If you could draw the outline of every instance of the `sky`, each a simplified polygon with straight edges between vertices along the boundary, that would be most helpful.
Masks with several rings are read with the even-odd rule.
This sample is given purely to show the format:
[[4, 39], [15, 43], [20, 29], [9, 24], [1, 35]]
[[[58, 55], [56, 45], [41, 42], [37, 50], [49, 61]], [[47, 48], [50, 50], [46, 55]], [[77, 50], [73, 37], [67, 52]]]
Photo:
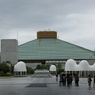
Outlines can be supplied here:
[[57, 35], [58, 39], [60, 39], [85, 48], [87, 49], [94, 50], [95, 52], [95, 0], [0, 0], [0, 39], [17, 39], [19, 45], [35, 39], [38, 37], [36, 35], [38, 31], [49, 31], [49, 30], [53, 31], [57, 31]]

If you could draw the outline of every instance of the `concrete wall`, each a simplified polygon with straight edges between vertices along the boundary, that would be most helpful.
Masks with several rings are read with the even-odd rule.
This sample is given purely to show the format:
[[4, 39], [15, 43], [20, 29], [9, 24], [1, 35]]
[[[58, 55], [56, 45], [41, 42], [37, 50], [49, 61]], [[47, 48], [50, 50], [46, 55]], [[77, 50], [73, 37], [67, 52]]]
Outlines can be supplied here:
[[4, 61], [9, 61], [13, 64], [16, 64], [18, 61], [18, 41], [15, 39], [2, 39], [1, 42], [1, 63]]

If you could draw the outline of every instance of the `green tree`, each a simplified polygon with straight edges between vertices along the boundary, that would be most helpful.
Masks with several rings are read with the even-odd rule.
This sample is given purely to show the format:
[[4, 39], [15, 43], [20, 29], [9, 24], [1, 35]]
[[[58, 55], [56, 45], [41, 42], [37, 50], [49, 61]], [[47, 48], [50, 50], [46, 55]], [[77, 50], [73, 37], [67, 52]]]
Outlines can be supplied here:
[[9, 66], [7, 64], [3, 63], [1, 63], [0, 66], [0, 72], [5, 74], [9, 72]]
[[36, 69], [40, 70], [38, 69], [41, 69], [41, 65], [37, 65], [36, 68]]
[[10, 74], [13, 73], [13, 66], [10, 61], [4, 61], [6, 62], [3, 62], [9, 66], [9, 70]]
[[49, 70], [50, 66], [50, 64], [48, 64], [44, 67], [48, 70]]
[[59, 74], [62, 72], [64, 72], [64, 69], [62, 68], [62, 64], [56, 64], [57, 72]]
[[34, 70], [30, 67], [27, 67], [27, 74], [34, 74]]
[[40, 64], [42, 65], [38, 65], [37, 64], [36, 69], [40, 70], [38, 69], [45, 69], [49, 70], [50, 66], [49, 64], [45, 65], [47, 64]]

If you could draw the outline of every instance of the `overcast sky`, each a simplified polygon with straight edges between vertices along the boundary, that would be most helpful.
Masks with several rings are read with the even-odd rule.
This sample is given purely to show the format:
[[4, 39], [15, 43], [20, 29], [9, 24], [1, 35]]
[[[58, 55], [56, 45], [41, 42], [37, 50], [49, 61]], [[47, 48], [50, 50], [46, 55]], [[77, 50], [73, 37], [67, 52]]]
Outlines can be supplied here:
[[0, 0], [0, 39], [18, 39], [20, 45], [21, 44], [37, 38], [36, 35], [37, 31], [51, 30], [59, 32], [58, 33], [58, 38], [62, 40], [66, 41], [91, 50], [95, 50], [95, 0]]

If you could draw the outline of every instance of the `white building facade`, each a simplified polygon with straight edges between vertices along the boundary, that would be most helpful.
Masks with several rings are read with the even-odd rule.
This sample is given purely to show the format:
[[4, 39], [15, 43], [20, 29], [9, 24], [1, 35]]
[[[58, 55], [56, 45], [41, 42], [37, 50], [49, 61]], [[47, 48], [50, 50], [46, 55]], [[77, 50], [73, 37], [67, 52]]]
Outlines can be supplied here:
[[10, 63], [14, 65], [15, 64], [18, 62], [18, 41], [15, 39], [2, 39], [1, 42], [1, 64], [3, 62], [10, 61]]

